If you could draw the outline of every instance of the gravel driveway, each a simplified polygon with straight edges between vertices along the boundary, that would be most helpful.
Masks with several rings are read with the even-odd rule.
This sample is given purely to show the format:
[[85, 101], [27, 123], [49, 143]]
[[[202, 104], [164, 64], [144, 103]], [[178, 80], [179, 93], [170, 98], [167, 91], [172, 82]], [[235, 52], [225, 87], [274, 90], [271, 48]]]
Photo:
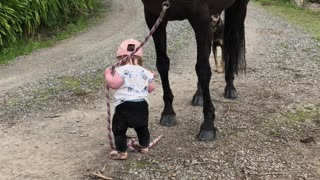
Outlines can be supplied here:
[[[160, 113], [163, 107], [161, 83], [157, 78], [157, 88], [150, 98], [150, 129], [153, 139], [162, 133], [165, 137], [151, 150], [149, 155], [130, 153], [127, 161], [112, 161], [107, 157], [110, 150], [106, 141], [106, 116], [103, 84], [99, 86], [97, 93], [89, 93], [84, 96], [72, 96], [66, 92], [61, 94], [52, 92], [54, 98], [40, 106], [33, 106], [28, 109], [19, 108], [26, 101], [17, 101], [15, 106], [9, 103], [13, 96], [29, 100], [36, 97], [29, 98], [34, 90], [57, 85], [55, 80], [64, 77], [80, 77], [99, 72], [114, 62], [114, 52], [119, 42], [129, 37], [142, 40], [147, 31], [142, 12], [142, 3], [138, 0], [118, 0], [112, 2], [111, 11], [103, 22], [76, 37], [63, 41], [51, 48], [40, 50], [29, 55], [18, 58], [16, 62], [0, 67], [0, 121], [4, 123], [0, 128], [0, 169], [1, 179], [92, 179], [88, 174], [105, 166], [104, 175], [118, 179], [236, 179], [291, 179], [320, 179], [320, 95], [319, 91], [320, 44], [305, 32], [274, 16], [251, 2], [246, 21], [247, 51], [247, 72], [238, 76], [235, 82], [239, 95], [239, 99], [232, 101], [224, 99], [222, 94], [225, 84], [223, 75], [214, 73], [211, 82], [211, 91], [217, 114], [215, 122], [219, 130], [217, 139], [212, 142], [198, 142], [195, 137], [202, 121], [202, 108], [190, 106], [192, 96], [196, 89], [197, 80], [194, 69], [196, 56], [195, 40], [189, 24], [185, 21], [169, 23], [168, 32], [169, 57], [171, 58], [170, 80], [175, 97], [174, 102], [178, 125], [170, 128], [159, 126]], [[155, 69], [155, 56], [152, 40], [145, 49], [146, 66], [151, 69]]]

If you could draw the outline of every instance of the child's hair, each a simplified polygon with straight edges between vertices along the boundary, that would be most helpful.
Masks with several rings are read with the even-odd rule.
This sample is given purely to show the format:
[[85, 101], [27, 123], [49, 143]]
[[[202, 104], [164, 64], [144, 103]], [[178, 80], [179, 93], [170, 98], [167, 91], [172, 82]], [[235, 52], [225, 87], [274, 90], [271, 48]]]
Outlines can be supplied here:
[[[139, 56], [134, 56], [136, 55], [132, 56], [132, 59], [137, 59], [138, 61], [138, 65], [143, 66], [143, 58]], [[117, 59], [118, 61], [123, 59], [127, 56], [117, 56]], [[123, 65], [128, 64], [125, 62], [122, 64], [120, 65]]]

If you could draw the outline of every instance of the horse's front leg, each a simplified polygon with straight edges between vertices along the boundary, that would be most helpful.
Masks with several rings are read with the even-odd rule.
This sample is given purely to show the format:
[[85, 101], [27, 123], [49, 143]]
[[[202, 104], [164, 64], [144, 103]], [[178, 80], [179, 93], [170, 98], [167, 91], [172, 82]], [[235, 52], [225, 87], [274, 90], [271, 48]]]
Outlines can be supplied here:
[[[153, 35], [153, 38], [155, 46], [157, 58], [156, 60], [156, 64], [158, 72], [159, 72], [162, 83], [163, 93], [164, 107], [163, 111], [161, 115], [160, 124], [164, 126], [172, 126], [176, 125], [176, 115], [172, 105], [174, 96], [173, 95], [171, 90], [168, 76], [170, 63], [170, 60], [167, 55], [166, 50], [167, 49], [166, 42], [166, 29], [167, 21], [164, 20], [159, 26]], [[146, 12], [145, 11], [146, 21], [149, 28], [150, 30], [158, 18], [156, 17], [151, 15]]]
[[209, 17], [205, 15], [205, 8], [199, 13], [204, 15], [199, 17], [199, 16], [195, 19], [191, 19], [189, 20], [194, 30], [196, 35], [197, 49], [197, 56], [196, 71], [198, 78], [198, 82], [199, 86], [198, 90], [202, 91], [203, 103], [204, 122], [201, 124], [200, 131], [198, 135], [198, 140], [203, 141], [214, 140], [216, 136], [216, 128], [214, 125], [215, 113], [215, 109], [211, 100], [209, 88], [210, 80], [212, 75], [209, 61], [209, 57], [211, 49], [211, 32], [209, 22], [210, 22]]

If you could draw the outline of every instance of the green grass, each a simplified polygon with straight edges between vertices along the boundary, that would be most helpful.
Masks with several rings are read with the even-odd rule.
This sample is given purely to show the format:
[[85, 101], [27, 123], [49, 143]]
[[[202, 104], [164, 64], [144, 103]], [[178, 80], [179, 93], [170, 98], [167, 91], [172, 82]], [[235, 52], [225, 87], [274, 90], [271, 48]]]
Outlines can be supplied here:
[[305, 105], [300, 105], [295, 107], [289, 108], [286, 112], [282, 112], [280, 116], [271, 118], [264, 122], [263, 122], [262, 126], [267, 129], [266, 130], [265, 132], [274, 137], [283, 138], [285, 137], [285, 129], [290, 132], [291, 135], [295, 134], [296, 135], [303, 135], [307, 133], [308, 131], [308, 126], [316, 124], [319, 124], [320, 120], [320, 104], [307, 104]]
[[38, 34], [31, 40], [19, 39], [16, 44], [9, 48], [2, 49], [0, 52], [0, 65], [5, 64], [19, 56], [28, 54], [35, 50], [43, 48], [49, 47], [62, 40], [67, 39], [83, 31], [87, 28], [95, 24], [101, 20], [103, 16], [102, 15], [106, 12], [108, 7], [104, 6], [100, 6], [100, 8], [93, 12], [90, 17], [86, 19], [84, 17], [73, 19], [67, 25], [63, 27], [59, 27], [55, 29], [49, 29], [43, 30]]
[[265, 0], [255, 0], [255, 2], [257, 2], [261, 5], [266, 9], [274, 14], [284, 18], [284, 19], [305, 30], [313, 35], [316, 40], [320, 41], [320, 14], [319, 12], [315, 12], [310, 10], [297, 7], [287, 1]]
[[301, 107], [297, 107], [293, 109], [292, 109], [285, 115], [288, 120], [296, 122], [317, 121], [316, 120], [320, 119], [320, 104], [318, 105], [309, 104]]

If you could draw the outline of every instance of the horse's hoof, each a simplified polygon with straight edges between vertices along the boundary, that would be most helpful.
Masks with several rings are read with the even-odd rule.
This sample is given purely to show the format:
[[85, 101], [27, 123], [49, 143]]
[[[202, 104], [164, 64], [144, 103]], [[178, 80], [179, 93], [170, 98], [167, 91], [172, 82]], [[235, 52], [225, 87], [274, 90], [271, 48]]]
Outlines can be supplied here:
[[199, 141], [211, 141], [215, 139], [216, 137], [216, 131], [214, 130], [200, 130], [200, 131], [197, 138], [198, 138]]
[[226, 87], [225, 91], [224, 96], [226, 99], [237, 99], [238, 95], [237, 94], [236, 89], [227, 89]]
[[192, 105], [195, 106], [203, 106], [203, 96], [195, 95], [194, 94], [192, 101]]
[[174, 126], [176, 125], [176, 116], [174, 115], [162, 115], [161, 119], [160, 120], [160, 125], [165, 126], [169, 126], [167, 127]]

